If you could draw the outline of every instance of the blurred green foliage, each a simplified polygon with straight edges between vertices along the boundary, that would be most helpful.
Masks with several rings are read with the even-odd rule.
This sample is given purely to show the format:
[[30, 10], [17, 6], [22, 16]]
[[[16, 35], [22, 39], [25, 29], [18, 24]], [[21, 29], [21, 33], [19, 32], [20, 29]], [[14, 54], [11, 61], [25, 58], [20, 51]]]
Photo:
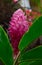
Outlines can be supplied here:
[[33, 11], [34, 10], [38, 12], [42, 12], [42, 0], [30, 0], [30, 4]]

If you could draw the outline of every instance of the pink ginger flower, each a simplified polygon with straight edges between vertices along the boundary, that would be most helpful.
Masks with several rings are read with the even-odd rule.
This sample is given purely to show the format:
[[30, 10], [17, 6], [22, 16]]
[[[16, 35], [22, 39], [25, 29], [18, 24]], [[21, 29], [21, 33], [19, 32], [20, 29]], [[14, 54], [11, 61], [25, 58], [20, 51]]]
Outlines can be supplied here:
[[14, 3], [18, 2], [18, 0], [13, 0]]
[[29, 29], [29, 25], [27, 19], [26, 21], [26, 17], [24, 13], [21, 9], [19, 9], [14, 13], [12, 14], [14, 15], [12, 15], [9, 27], [8, 31], [11, 41], [14, 51], [14, 55], [17, 55], [19, 50], [18, 47], [19, 42], [25, 32]]

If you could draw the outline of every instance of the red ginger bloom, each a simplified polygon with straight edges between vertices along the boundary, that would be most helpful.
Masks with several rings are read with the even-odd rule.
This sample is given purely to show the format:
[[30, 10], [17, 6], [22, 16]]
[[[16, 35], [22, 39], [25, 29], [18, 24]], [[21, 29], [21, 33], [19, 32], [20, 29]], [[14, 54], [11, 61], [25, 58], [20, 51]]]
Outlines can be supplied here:
[[23, 11], [20, 9], [18, 9], [15, 13], [14, 12], [11, 18], [11, 19], [8, 31], [11, 41], [12, 45], [14, 49], [14, 54], [17, 55], [17, 54], [19, 50], [18, 51], [18, 46], [19, 42], [23, 35], [29, 28], [28, 29], [29, 25], [27, 19], [26, 21], [26, 16], [25, 16]]

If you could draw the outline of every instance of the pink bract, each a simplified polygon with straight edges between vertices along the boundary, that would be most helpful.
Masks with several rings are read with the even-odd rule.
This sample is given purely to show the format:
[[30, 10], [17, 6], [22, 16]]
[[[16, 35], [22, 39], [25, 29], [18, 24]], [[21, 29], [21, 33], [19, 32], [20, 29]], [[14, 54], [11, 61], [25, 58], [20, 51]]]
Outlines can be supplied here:
[[14, 50], [14, 54], [17, 55], [19, 50], [18, 47], [18, 45], [21, 39], [25, 32], [29, 29], [29, 25], [25, 15], [23, 11], [20, 9], [18, 9], [18, 10], [14, 12], [11, 18], [11, 19], [8, 30], [9, 36], [11, 40], [11, 44], [12, 44]]

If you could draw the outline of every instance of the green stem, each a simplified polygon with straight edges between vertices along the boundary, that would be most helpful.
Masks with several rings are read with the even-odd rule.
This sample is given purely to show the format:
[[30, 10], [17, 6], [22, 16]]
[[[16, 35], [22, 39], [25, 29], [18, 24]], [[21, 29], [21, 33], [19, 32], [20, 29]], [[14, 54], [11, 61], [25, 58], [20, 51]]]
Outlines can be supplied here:
[[13, 65], [17, 65], [19, 56], [20, 56], [20, 50], [17, 56]]

